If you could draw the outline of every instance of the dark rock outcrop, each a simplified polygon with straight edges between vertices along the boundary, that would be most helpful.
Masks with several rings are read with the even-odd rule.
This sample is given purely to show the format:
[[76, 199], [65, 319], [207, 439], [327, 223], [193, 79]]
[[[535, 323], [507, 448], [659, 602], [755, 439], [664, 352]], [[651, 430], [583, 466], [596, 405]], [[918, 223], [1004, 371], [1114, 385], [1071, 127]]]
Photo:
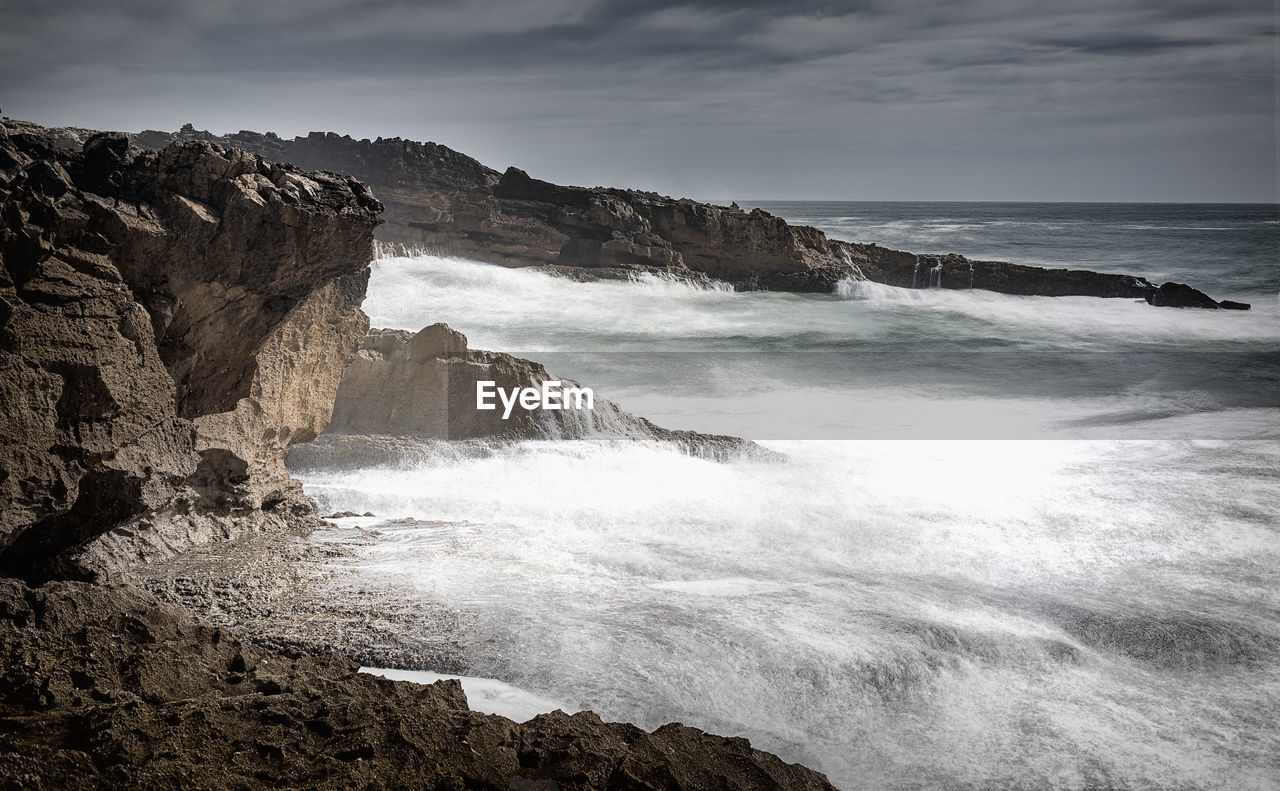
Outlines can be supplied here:
[[15, 579], [0, 579], [0, 775], [14, 788], [104, 789], [111, 788], [257, 789], [278, 788], [689, 789], [832, 789], [822, 775], [755, 749], [745, 739], [720, 737], [674, 723], [648, 733], [634, 726], [603, 722], [593, 713], [541, 715], [524, 724], [471, 711], [458, 681], [444, 681], [427, 686], [357, 674], [355, 663], [334, 656], [263, 650], [132, 587], [53, 582], [32, 589]]
[[186, 542], [203, 540], [304, 514], [309, 509], [282, 465], [283, 447], [322, 431], [341, 372], [368, 325], [359, 308], [379, 205], [362, 185], [347, 177], [311, 173], [203, 142], [174, 145], [154, 154], [139, 151], [121, 134], [55, 130], [7, 120], [0, 128], [0, 383], [6, 409], [0, 419], [0, 567], [14, 573], [92, 575]]
[[[1169, 282], [1146, 294], [1146, 299], [1151, 305], [1161, 307], [1172, 307], [1212, 309], [1217, 309], [1224, 306], [1200, 291], [1186, 284]], [[1243, 303], [1229, 302], [1231, 309], [1249, 309], [1248, 305]]]
[[848, 277], [908, 288], [982, 289], [1020, 295], [1147, 298], [1158, 289], [1142, 277], [974, 260], [957, 255], [923, 255], [831, 239], [815, 228], [792, 225], [760, 209], [749, 211], [626, 189], [566, 187], [535, 179], [514, 166], [501, 174], [447, 147], [392, 138], [372, 141], [316, 132], [290, 140], [247, 131], [221, 136], [187, 126], [175, 133], [149, 131], [133, 136], [139, 145], [158, 147], [175, 140], [210, 140], [302, 166], [348, 173], [370, 185], [386, 205], [386, 224], [378, 230], [379, 240], [515, 267], [536, 266], [578, 279], [619, 278], [641, 271], [694, 279], [714, 278], [741, 288], [827, 293]]
[[[529, 410], [517, 403], [504, 420], [502, 403], [494, 397], [495, 410], [477, 410], [476, 383], [488, 380], [506, 391], [540, 386], [544, 382], [560, 381], [564, 387], [580, 387], [579, 383], [551, 375], [541, 364], [503, 353], [468, 349], [466, 336], [442, 324], [434, 324], [414, 334], [405, 330], [371, 329], [355, 359], [348, 366], [338, 389], [328, 432], [337, 435], [412, 435], [421, 439], [473, 440], [622, 438], [672, 442], [691, 455], [717, 459], [742, 457], [777, 458], [776, 454], [739, 438], [665, 429], [624, 411], [606, 399], [595, 397], [591, 409]], [[290, 463], [305, 465], [307, 460], [320, 461], [323, 457], [300, 446]], [[369, 443], [327, 443], [330, 455], [343, 447], [348, 454]], [[378, 448], [398, 445], [378, 440], [368, 449], [371, 454], [381, 453]]]
[[1076, 296], [1143, 298], [1154, 290], [1155, 286], [1143, 278], [1126, 275], [1101, 273], [1086, 270], [1052, 269], [1001, 262], [972, 260], [960, 255], [913, 255], [874, 246], [850, 246], [850, 257], [867, 279], [892, 286], [920, 289], [935, 288], [961, 290], [975, 288], [1015, 295]]

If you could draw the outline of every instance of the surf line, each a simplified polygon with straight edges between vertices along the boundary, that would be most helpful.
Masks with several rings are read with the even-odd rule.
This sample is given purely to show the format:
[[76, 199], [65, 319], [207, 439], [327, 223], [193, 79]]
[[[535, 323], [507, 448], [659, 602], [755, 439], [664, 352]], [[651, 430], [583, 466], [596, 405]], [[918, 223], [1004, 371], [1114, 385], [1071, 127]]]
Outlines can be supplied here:
[[590, 387], [566, 386], [559, 380], [542, 381], [539, 386], [506, 389], [497, 386], [496, 382], [491, 380], [476, 381], [476, 410], [496, 410], [498, 406], [493, 400], [496, 396], [501, 402], [503, 407], [502, 419], [507, 420], [517, 402], [525, 410], [541, 409], [545, 410], [594, 409], [594, 393]]

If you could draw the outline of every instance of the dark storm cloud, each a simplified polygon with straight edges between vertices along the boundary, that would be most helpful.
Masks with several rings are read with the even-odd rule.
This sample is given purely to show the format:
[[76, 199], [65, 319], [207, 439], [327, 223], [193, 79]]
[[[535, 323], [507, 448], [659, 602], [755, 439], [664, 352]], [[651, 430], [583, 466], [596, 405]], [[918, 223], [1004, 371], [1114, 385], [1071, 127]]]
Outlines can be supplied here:
[[1274, 196], [1274, 14], [1264, 3], [1127, 0], [1037, 4], [1017, 0], [824, 2], [569, 0], [415, 3], [404, 0], [283, 2], [257, 0], [72, 2], [0, 0], [0, 102], [10, 114], [51, 122], [117, 127], [172, 126], [190, 119], [219, 130], [268, 126], [289, 134], [327, 127], [354, 133], [434, 137], [501, 165], [511, 162], [558, 180], [627, 183], [673, 191], [832, 197], [1267, 198]]

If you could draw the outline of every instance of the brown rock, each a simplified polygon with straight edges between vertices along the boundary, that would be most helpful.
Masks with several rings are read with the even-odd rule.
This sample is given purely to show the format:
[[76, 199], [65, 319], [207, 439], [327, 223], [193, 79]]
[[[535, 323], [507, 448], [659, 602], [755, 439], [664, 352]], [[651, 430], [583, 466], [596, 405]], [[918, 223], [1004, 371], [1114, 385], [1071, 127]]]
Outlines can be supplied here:
[[[241, 507], [270, 508], [287, 501], [301, 509], [305, 501], [299, 484], [290, 478], [282, 460], [291, 444], [310, 441], [327, 428], [343, 370], [339, 362], [354, 357], [368, 329], [369, 320], [359, 309], [367, 280], [367, 272], [361, 276], [342, 278], [310, 294], [266, 339], [256, 357], [258, 365], [249, 392], [231, 411], [196, 417], [197, 449], [203, 460], [234, 459], [248, 478], [235, 504]], [[218, 476], [220, 490], [227, 493], [226, 476]]]
[[323, 430], [328, 398], [367, 324], [357, 308], [364, 280], [354, 276], [366, 267], [379, 206], [364, 187], [344, 177], [310, 174], [198, 141], [147, 154], [130, 148], [124, 135], [55, 130], [7, 120], [0, 128], [0, 388], [6, 407], [0, 423], [0, 568], [24, 574], [94, 574], [192, 540], [206, 540], [291, 516], [272, 509], [304, 507], [280, 461], [285, 446]]
[[0, 776], [21, 780], [18, 787], [61, 788], [341, 789], [374, 786], [389, 789], [446, 788], [701, 789], [831, 789], [824, 776], [755, 749], [744, 739], [722, 738], [674, 723], [649, 733], [630, 725], [603, 722], [593, 713], [543, 715], [523, 724], [471, 711], [458, 681], [443, 681], [427, 686], [357, 674], [356, 664], [332, 655], [315, 656], [259, 649], [133, 587], [54, 582], [32, 589], [13, 579], [0, 579], [0, 716], [5, 726], [0, 744]]

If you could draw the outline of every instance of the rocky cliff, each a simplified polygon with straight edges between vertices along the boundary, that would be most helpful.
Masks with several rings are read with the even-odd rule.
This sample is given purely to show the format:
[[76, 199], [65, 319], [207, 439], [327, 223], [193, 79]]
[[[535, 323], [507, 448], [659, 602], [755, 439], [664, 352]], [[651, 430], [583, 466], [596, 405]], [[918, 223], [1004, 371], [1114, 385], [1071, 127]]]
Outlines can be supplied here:
[[364, 442], [354, 436], [410, 435], [422, 439], [468, 440], [625, 438], [673, 443], [691, 455], [719, 459], [745, 455], [762, 458], [776, 456], [753, 443], [733, 437], [664, 429], [641, 417], [633, 416], [604, 398], [594, 397], [591, 409], [527, 409], [517, 403], [505, 419], [501, 402], [494, 398], [495, 410], [479, 410], [476, 403], [477, 381], [489, 381], [508, 392], [559, 380], [564, 387], [580, 387], [579, 383], [553, 376], [541, 364], [503, 353], [469, 349], [464, 335], [443, 324], [434, 324], [414, 334], [403, 330], [374, 329], [368, 334], [359, 353], [346, 370], [337, 392], [329, 433], [348, 437], [294, 450], [289, 462], [299, 466], [331, 466], [342, 463], [339, 456], [373, 452], [378, 447], [395, 445], [384, 441]]
[[168, 548], [303, 515], [308, 508], [282, 465], [283, 446], [322, 431], [345, 361], [354, 355], [368, 324], [358, 309], [380, 206], [364, 186], [348, 177], [311, 173], [201, 141], [143, 154], [121, 134], [85, 134], [8, 121], [0, 128], [0, 383], [6, 409], [0, 419], [0, 566], [11, 572], [89, 576]]
[[[544, 715], [523, 724], [470, 711], [456, 682], [423, 686], [362, 676], [348, 659], [255, 647], [131, 586], [100, 583], [123, 567], [203, 542], [259, 529], [303, 527], [314, 517], [282, 464], [284, 450], [325, 430], [345, 366], [362, 344], [369, 321], [359, 312], [380, 204], [350, 177], [303, 171], [202, 141], [178, 143], [148, 154], [131, 147], [124, 135], [43, 128], [6, 119], [0, 126], [0, 574], [0, 776], [6, 788], [146, 788], [831, 789], [823, 776], [732, 740], [671, 723], [650, 733], [585, 713]], [[436, 356], [466, 349], [442, 330]], [[99, 585], [50, 578], [97, 577]]]
[[1124, 297], [1144, 299], [1157, 306], [1248, 309], [1243, 303], [1219, 302], [1194, 289], [1171, 293], [1140, 277], [967, 259], [958, 255], [923, 255], [831, 239], [815, 228], [790, 224], [760, 209], [749, 211], [626, 189], [566, 187], [535, 179], [515, 167], [500, 174], [471, 158], [443, 146], [394, 138], [369, 141], [318, 132], [292, 139], [246, 131], [220, 137], [187, 125], [175, 133], [149, 131], [133, 136], [138, 145], [159, 147], [175, 140], [211, 140], [310, 168], [323, 168], [353, 175], [370, 185], [386, 205], [386, 224], [379, 229], [379, 240], [510, 266], [539, 266], [574, 277], [625, 277], [640, 270], [696, 279], [708, 277], [744, 288], [830, 293], [845, 278], [864, 279], [905, 288], [983, 289], [1018, 295]]

